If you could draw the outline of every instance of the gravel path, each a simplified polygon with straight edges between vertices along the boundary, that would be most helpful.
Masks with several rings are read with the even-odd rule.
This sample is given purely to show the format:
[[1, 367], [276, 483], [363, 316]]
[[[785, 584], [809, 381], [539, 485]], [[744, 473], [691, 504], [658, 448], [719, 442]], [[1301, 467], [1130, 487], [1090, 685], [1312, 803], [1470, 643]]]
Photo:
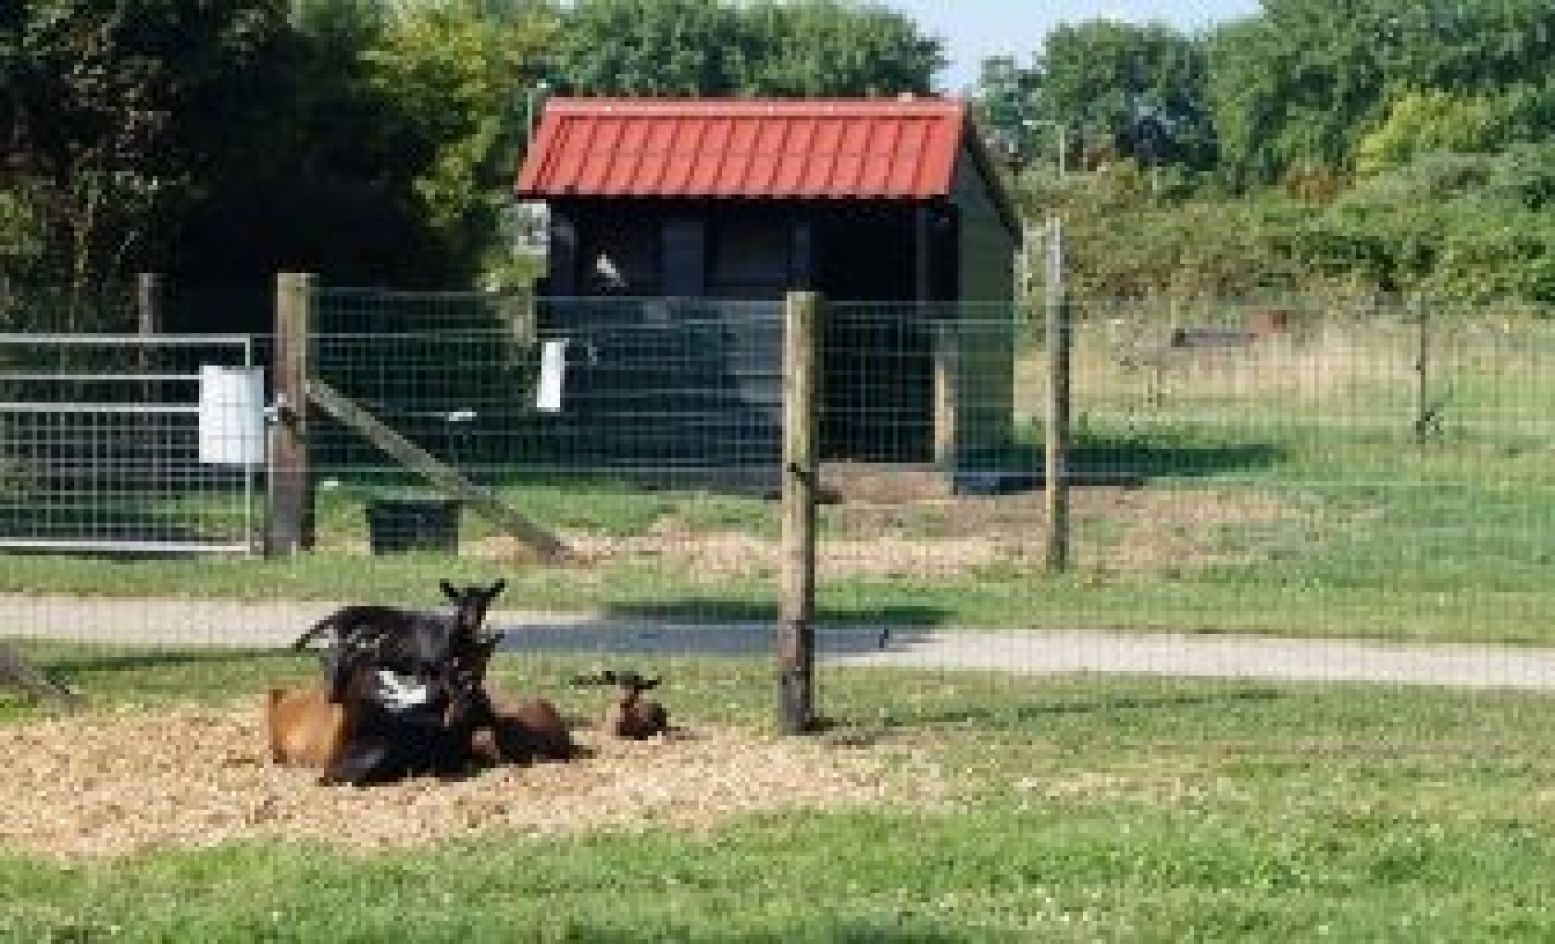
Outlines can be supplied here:
[[[1410, 644], [1348, 640], [1119, 633], [1102, 631], [926, 629], [894, 627], [883, 641], [880, 627], [821, 627], [817, 646], [823, 660], [840, 664], [999, 671], [1024, 674], [1091, 672], [1303, 681], [1337, 681], [1537, 690], [1555, 689], [1555, 649], [1467, 644]], [[0, 596], [0, 635], [89, 642], [171, 645], [283, 646], [338, 605], [326, 602], [256, 602], [166, 599], [98, 600], [67, 597]], [[772, 650], [770, 623], [693, 624], [626, 618], [554, 615], [506, 611], [493, 614], [492, 622], [510, 631], [506, 647], [512, 650], [654, 656], [707, 655], [763, 657]]]

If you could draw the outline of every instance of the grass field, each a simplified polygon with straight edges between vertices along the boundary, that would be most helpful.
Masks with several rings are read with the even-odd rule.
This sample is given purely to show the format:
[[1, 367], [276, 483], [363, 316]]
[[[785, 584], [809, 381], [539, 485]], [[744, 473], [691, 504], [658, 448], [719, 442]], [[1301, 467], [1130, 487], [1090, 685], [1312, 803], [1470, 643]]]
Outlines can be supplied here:
[[[591, 832], [548, 839], [492, 834], [405, 851], [369, 854], [277, 841], [149, 850], [118, 860], [60, 860], [17, 852], [0, 835], [0, 938], [22, 940], [857, 941], [1106, 940], [1548, 940], [1555, 931], [1555, 795], [1555, 703], [1542, 697], [1383, 688], [1300, 687], [1091, 678], [1028, 681], [980, 676], [833, 670], [822, 679], [822, 708], [839, 723], [824, 737], [829, 750], [913, 758], [947, 780], [951, 802], [926, 811], [892, 807], [759, 815], [693, 833], [645, 822], [640, 830]], [[309, 663], [284, 655], [143, 653], [35, 648], [40, 659], [79, 678], [103, 711], [156, 712], [190, 700], [222, 703], [278, 678], [302, 678]], [[771, 683], [762, 664], [683, 661], [670, 666], [665, 698], [683, 722], [765, 728]], [[577, 699], [557, 683], [576, 663], [523, 659], [500, 665], [499, 685]], [[31, 725], [40, 710], [0, 696], [0, 725]]]
[[[1543, 322], [1443, 324], [1432, 337], [1425, 394], [1420, 394], [1415, 326], [1393, 322], [1319, 326], [1247, 349], [1184, 351], [1148, 345], [1100, 314], [1078, 332], [1073, 468], [1085, 483], [1074, 494], [1075, 570], [1058, 578], [1040, 572], [1046, 515], [1041, 494], [828, 505], [821, 511], [820, 602], [824, 619], [947, 625], [1070, 627], [1548, 643], [1555, 623], [1555, 596], [1547, 576], [1555, 555], [1555, 383], [1555, 330]], [[537, 566], [467, 511], [460, 556], [369, 557], [363, 501], [389, 487], [360, 470], [323, 470], [344, 485], [320, 493], [318, 552], [303, 561], [145, 560], [7, 555], [0, 592], [434, 601], [437, 578], [503, 574], [514, 586], [507, 599], [524, 608], [714, 618], [772, 616], [778, 561], [776, 503], [692, 489], [645, 490], [611, 480], [537, 469], [483, 469], [515, 507], [567, 536], [583, 562], [563, 569]], [[1044, 381], [1039, 350], [1031, 348], [1019, 362], [1015, 386], [1021, 442], [1002, 462], [1030, 468], [1040, 447], [1041, 429], [1031, 421]], [[1418, 441], [1414, 424], [1423, 408], [1431, 413]]]

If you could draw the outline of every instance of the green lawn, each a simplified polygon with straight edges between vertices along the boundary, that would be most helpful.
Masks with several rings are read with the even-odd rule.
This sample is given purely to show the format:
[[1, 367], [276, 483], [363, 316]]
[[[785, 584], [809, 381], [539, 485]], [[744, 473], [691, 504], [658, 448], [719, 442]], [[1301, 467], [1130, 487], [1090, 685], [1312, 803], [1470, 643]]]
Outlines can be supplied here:
[[[822, 677], [821, 707], [840, 724], [826, 735], [838, 750], [892, 751], [934, 764], [953, 785], [954, 808], [925, 814], [891, 809], [758, 816], [694, 835], [665, 829], [542, 840], [492, 836], [415, 851], [362, 856], [285, 843], [249, 843], [196, 852], [162, 850], [112, 862], [57, 862], [0, 852], [0, 939], [170, 941], [328, 940], [822, 941], [1141, 940], [1549, 940], [1555, 933], [1555, 812], [1548, 786], [1555, 770], [1555, 702], [1539, 696], [1370, 687], [1325, 687], [1093, 678], [1020, 680], [977, 675], [828, 670]], [[44, 663], [71, 670], [104, 709], [150, 710], [167, 701], [231, 697], [276, 677], [302, 676], [310, 664], [289, 655], [119, 653], [54, 646], [32, 650]], [[764, 727], [772, 699], [767, 665], [681, 660], [668, 667], [667, 701], [687, 724], [715, 721]], [[501, 684], [553, 691], [574, 662], [520, 659], [500, 665]], [[0, 696], [2, 723], [25, 723], [40, 711]]]

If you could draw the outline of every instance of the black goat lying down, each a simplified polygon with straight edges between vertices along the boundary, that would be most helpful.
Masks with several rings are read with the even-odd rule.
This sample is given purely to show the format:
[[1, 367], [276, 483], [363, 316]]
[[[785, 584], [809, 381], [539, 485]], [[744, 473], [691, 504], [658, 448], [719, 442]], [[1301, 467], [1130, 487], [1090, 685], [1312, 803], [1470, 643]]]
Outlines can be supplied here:
[[372, 643], [339, 642], [328, 663], [326, 690], [329, 701], [344, 706], [339, 743], [319, 782], [360, 786], [391, 782], [418, 775], [457, 776], [468, 772], [476, 759], [475, 732], [494, 725], [492, 708], [483, 688], [486, 665], [501, 636], [496, 634], [475, 644], [468, 652], [448, 658], [426, 675], [402, 674], [383, 666]]

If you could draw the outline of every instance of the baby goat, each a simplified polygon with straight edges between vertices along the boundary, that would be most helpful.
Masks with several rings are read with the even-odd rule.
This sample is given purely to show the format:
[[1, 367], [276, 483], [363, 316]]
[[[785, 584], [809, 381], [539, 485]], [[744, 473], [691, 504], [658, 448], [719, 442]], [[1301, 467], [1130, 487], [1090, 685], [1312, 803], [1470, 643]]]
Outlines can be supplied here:
[[542, 760], [567, 761], [581, 754], [563, 719], [553, 704], [546, 699], [526, 699], [517, 701], [499, 700], [493, 701], [493, 720], [491, 726], [475, 733], [473, 750], [478, 759], [489, 764], [525, 764]]
[[608, 708], [602, 723], [603, 730], [608, 735], [620, 738], [640, 740], [670, 732], [667, 712], [660, 703], [641, 697], [642, 692], [656, 688], [660, 682], [659, 678], [646, 679], [635, 671], [618, 672], [608, 669], [595, 676], [574, 678], [575, 684], [596, 684], [615, 685], [618, 689], [618, 697]]
[[489, 663], [501, 633], [474, 649], [464, 670], [467, 675], [465, 685], [480, 691], [484, 701], [479, 703], [480, 715], [472, 718], [475, 728], [472, 739], [472, 752], [478, 761], [492, 765], [508, 763], [526, 764], [538, 760], [569, 760], [581, 754], [561, 716], [552, 703], [544, 699], [492, 700], [485, 695], [484, 686]]

